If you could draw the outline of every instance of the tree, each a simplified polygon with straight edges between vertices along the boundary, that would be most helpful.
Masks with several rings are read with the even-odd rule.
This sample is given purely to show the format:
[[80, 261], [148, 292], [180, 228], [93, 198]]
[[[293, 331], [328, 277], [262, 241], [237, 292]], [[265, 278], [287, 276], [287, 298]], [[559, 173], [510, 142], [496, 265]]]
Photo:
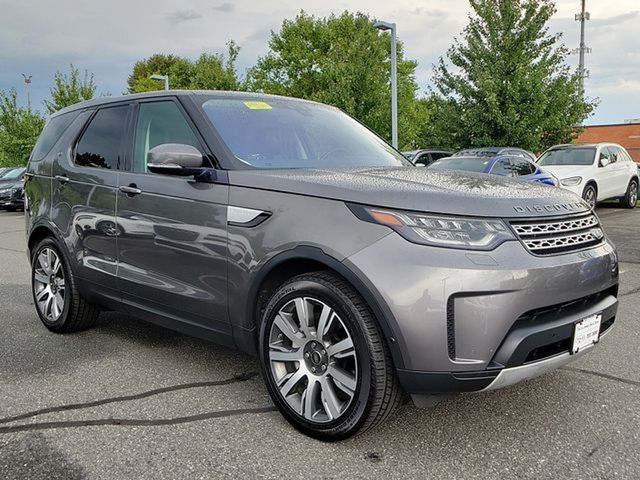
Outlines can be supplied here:
[[168, 75], [171, 89], [201, 89], [224, 90], [237, 90], [241, 88], [241, 84], [235, 69], [235, 63], [240, 50], [236, 43], [232, 40], [227, 43], [227, 55], [206, 53], [202, 53], [195, 62], [190, 59], [173, 55], [155, 54], [147, 59], [135, 63], [132, 73], [128, 79], [128, 88], [130, 93], [137, 93], [157, 90], [162, 88], [161, 83], [148, 77], [154, 74]]
[[0, 91], [0, 167], [5, 166], [26, 165], [29, 156], [45, 123], [43, 118], [36, 112], [17, 106], [17, 92], [13, 89], [8, 92]]
[[79, 102], [92, 99], [94, 97], [97, 87], [94, 80], [94, 75], [85, 70], [82, 77], [78, 68], [71, 64], [69, 74], [64, 74], [59, 71], [55, 72], [54, 79], [55, 85], [50, 89], [51, 95], [51, 100], [45, 100], [44, 103], [48, 113], [52, 114], [61, 109]]
[[461, 41], [457, 39], [447, 52], [448, 64], [442, 57], [435, 67], [433, 96], [429, 101], [433, 109], [430, 123], [425, 132], [428, 141], [458, 148], [491, 145], [517, 146], [539, 152], [552, 144], [569, 142], [579, 131], [578, 125], [589, 116], [596, 104], [592, 101], [583, 99], [577, 74], [571, 72], [565, 61], [568, 51], [560, 42], [560, 35], [550, 35], [546, 24], [556, 10], [552, 0], [469, 0], [473, 11]]
[[[302, 12], [293, 20], [285, 20], [279, 32], [272, 32], [269, 44], [270, 49], [247, 74], [247, 89], [308, 99], [330, 104], [344, 110], [387, 139], [391, 138], [390, 77], [390, 39], [388, 35], [382, 35], [373, 27], [371, 19], [366, 14], [346, 12], [320, 19]], [[398, 72], [399, 144], [404, 147], [413, 146], [417, 140], [417, 127], [425, 116], [424, 104], [416, 101], [417, 86], [414, 75], [416, 62], [403, 59], [402, 43], [398, 41]]]

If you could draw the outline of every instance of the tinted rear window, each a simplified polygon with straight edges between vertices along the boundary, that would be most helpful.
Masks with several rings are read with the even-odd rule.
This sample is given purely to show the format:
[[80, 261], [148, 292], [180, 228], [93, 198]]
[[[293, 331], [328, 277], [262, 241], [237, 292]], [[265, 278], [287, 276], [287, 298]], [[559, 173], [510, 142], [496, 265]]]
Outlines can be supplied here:
[[79, 115], [80, 111], [75, 111], [53, 117], [48, 120], [43, 131], [40, 136], [33, 150], [31, 161], [40, 161], [47, 155], [58, 140], [77, 116]]

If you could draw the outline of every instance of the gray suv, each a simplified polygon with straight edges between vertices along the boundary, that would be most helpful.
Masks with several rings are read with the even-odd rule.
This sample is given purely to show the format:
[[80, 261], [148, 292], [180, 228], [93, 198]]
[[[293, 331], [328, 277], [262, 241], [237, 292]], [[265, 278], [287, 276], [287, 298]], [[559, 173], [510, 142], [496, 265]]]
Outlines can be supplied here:
[[419, 406], [458, 392], [478, 392], [506, 386], [551, 370], [590, 350], [614, 324], [617, 309], [618, 265], [615, 249], [602, 231], [598, 217], [575, 194], [559, 189], [480, 174], [410, 168], [402, 155], [356, 121], [332, 107], [297, 99], [241, 93], [201, 92], [162, 92], [96, 100], [75, 105], [52, 116], [32, 153], [25, 179], [26, 230], [34, 301], [38, 316], [49, 330], [65, 334], [91, 327], [102, 309], [122, 311], [166, 327], [237, 348], [258, 357], [271, 398], [287, 420], [304, 433], [325, 440], [339, 440], [371, 428], [388, 418], [408, 393]]

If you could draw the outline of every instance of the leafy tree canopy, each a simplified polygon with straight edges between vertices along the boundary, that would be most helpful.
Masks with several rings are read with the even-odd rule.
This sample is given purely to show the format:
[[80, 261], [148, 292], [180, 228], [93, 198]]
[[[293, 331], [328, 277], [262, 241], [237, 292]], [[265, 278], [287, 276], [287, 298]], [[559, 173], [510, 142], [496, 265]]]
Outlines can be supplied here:
[[[348, 12], [323, 18], [317, 18], [302, 11], [294, 20], [285, 20], [279, 32], [272, 32], [269, 44], [270, 50], [248, 73], [247, 89], [302, 98], [331, 104], [350, 114], [387, 139], [391, 138], [390, 75], [390, 37], [376, 30], [370, 17], [362, 13], [353, 14]], [[426, 118], [426, 104], [416, 100], [417, 85], [414, 74], [417, 62], [404, 59], [402, 43], [398, 41], [398, 93], [399, 115], [399, 143], [403, 148], [417, 144], [421, 123]]]
[[435, 69], [433, 98], [428, 101], [433, 108], [430, 124], [425, 127], [425, 138], [428, 143], [439, 143], [453, 147], [467, 147], [493, 145], [517, 146], [538, 152], [551, 145], [570, 141], [578, 132], [577, 126], [594, 110], [595, 102], [583, 99], [578, 75], [571, 72], [565, 61], [568, 51], [560, 42], [560, 35], [550, 35], [546, 24], [556, 10], [552, 0], [469, 0], [473, 11], [461, 40], [456, 40], [446, 55], [448, 62], [441, 58]]
[[136, 93], [159, 90], [163, 88], [162, 82], [148, 78], [154, 74], [169, 75], [170, 89], [201, 89], [224, 90], [239, 90], [242, 86], [235, 69], [235, 63], [240, 50], [238, 46], [233, 40], [227, 43], [227, 56], [220, 54], [202, 53], [197, 60], [193, 61], [187, 58], [172, 55], [158, 54], [153, 55], [147, 59], [136, 62], [132, 72], [128, 79], [128, 85], [129, 93]]
[[17, 92], [13, 89], [7, 92], [0, 90], [0, 167], [9, 166], [26, 165], [29, 156], [44, 125], [44, 119], [36, 112], [17, 106]]
[[86, 70], [81, 74], [78, 68], [71, 64], [69, 75], [57, 71], [54, 76], [54, 86], [50, 89], [51, 95], [51, 100], [45, 100], [44, 103], [48, 113], [52, 114], [61, 109], [79, 102], [92, 99], [94, 97], [97, 87], [94, 80], [94, 75]]

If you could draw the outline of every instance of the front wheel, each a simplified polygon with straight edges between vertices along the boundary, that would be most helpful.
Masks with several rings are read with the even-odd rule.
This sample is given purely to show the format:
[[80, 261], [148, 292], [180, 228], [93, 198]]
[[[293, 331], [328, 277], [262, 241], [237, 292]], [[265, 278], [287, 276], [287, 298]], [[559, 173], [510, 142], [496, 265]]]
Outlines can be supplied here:
[[275, 404], [283, 415], [295, 428], [312, 437], [327, 441], [341, 440], [362, 432], [379, 424], [393, 412], [402, 399], [402, 392], [397, 380], [388, 349], [369, 307], [345, 280], [331, 272], [314, 272], [295, 277], [283, 285], [273, 294], [264, 312], [260, 332], [260, 358], [268, 390]]
[[635, 208], [638, 200], [638, 179], [632, 179], [629, 184], [627, 191], [625, 195], [621, 200], [621, 206], [631, 209]]
[[582, 196], [582, 197], [587, 203], [592, 210], [596, 205], [597, 201], [597, 193], [596, 188], [592, 185], [587, 185], [584, 190]]

